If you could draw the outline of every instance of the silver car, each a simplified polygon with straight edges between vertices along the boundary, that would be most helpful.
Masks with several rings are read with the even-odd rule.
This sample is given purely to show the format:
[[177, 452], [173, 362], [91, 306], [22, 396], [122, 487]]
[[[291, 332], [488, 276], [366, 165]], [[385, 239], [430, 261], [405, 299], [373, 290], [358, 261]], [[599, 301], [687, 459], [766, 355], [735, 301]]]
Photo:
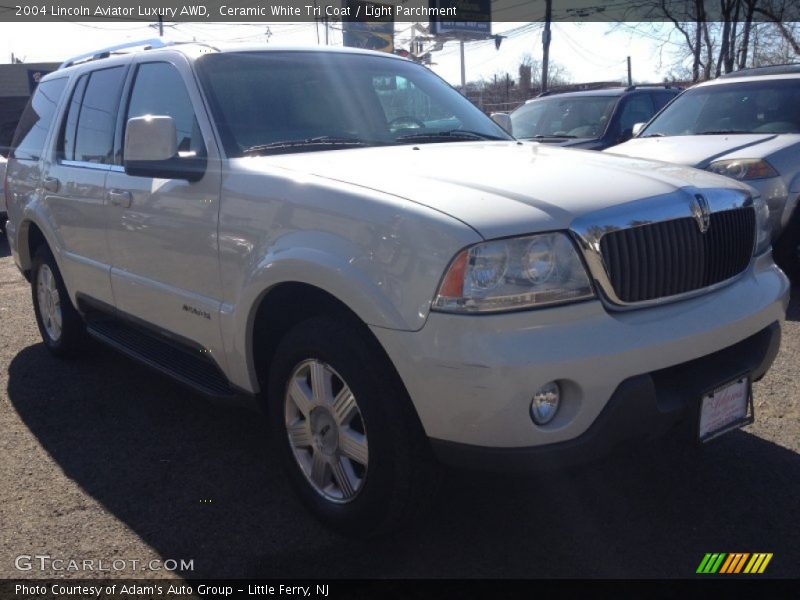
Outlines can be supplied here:
[[639, 132], [637, 138], [606, 150], [612, 153], [671, 162], [701, 168], [745, 182], [756, 189], [767, 202], [770, 210], [770, 221], [777, 260], [788, 269], [797, 271], [797, 249], [800, 242], [797, 207], [800, 196], [800, 65], [747, 69], [698, 85], [680, 95]]

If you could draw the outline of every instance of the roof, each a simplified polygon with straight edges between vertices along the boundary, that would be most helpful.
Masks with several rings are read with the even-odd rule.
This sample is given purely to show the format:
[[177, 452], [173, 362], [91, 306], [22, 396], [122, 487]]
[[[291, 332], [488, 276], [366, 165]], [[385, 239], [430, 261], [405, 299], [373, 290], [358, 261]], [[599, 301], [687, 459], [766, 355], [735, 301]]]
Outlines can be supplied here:
[[644, 90], [672, 90], [678, 93], [681, 89], [665, 85], [634, 85], [636, 86], [603, 88], [575, 91], [546, 93], [529, 100], [526, 103], [553, 97], [605, 97], [603, 96], [612, 97], [621, 96], [629, 92]]
[[383, 52], [347, 47], [317, 46], [278, 46], [262, 44], [256, 45], [227, 42], [210, 44], [201, 42], [175, 42], [165, 41], [160, 38], [128, 42], [107, 48], [97, 49], [66, 60], [61, 65], [59, 69], [63, 69], [120, 56], [162, 50], [171, 50], [180, 52], [190, 57], [194, 57], [211, 52], [286, 52], [290, 51], [303, 52], [364, 54], [406, 60], [401, 57]]
[[800, 74], [800, 63], [787, 64], [748, 68], [725, 74], [720, 76], [719, 79], [728, 79], [753, 76], [780, 75], [793, 74]]

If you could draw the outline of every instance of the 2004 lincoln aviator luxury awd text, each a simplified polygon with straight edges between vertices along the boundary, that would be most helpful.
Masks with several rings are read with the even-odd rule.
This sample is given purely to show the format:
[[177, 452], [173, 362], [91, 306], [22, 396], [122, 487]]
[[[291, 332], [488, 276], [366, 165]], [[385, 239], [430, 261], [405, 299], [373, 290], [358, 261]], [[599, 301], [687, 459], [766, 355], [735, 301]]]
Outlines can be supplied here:
[[399, 57], [349, 49], [230, 48], [149, 42], [147, 46], [116, 47], [71, 60], [42, 80], [17, 130], [7, 171], [8, 234], [15, 261], [31, 283], [36, 318], [45, 344], [58, 356], [74, 354], [89, 335], [210, 395], [253, 394], [264, 400], [273, 444], [300, 498], [324, 523], [346, 533], [368, 535], [397, 528], [427, 504], [435, 488], [436, 461], [474, 468], [507, 470], [559, 467], [601, 454], [621, 442], [682, 430], [702, 442], [752, 420], [751, 382], [763, 376], [777, 354], [789, 283], [771, 259], [767, 207], [751, 188], [714, 174], [678, 166], [516, 141], [430, 70]]

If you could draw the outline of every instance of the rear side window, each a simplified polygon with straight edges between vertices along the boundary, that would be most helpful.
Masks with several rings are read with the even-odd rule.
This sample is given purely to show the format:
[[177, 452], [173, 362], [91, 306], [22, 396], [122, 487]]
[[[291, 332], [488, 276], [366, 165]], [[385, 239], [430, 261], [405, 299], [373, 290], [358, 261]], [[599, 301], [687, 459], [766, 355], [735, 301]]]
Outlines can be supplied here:
[[137, 71], [129, 103], [127, 119], [149, 115], [172, 117], [176, 126], [177, 146], [179, 153], [183, 156], [205, 156], [205, 148], [193, 107], [186, 87], [177, 69], [169, 63], [160, 62], [140, 64]]
[[47, 134], [52, 124], [58, 104], [64, 91], [68, 78], [57, 78], [40, 83], [25, 110], [18, 125], [12, 144], [11, 157], [24, 160], [40, 160], [43, 151]]
[[88, 75], [82, 75], [78, 81], [73, 92], [68, 108], [61, 141], [58, 148], [60, 155], [62, 159], [69, 157], [67, 160], [73, 160], [75, 155], [75, 142], [77, 130], [78, 119], [82, 100], [88, 80]]
[[[85, 84], [85, 91], [81, 89], [84, 84], [80, 81], [71, 101], [64, 132], [64, 139], [61, 146], [65, 160], [70, 160], [110, 165], [113, 161], [113, 145], [118, 106], [126, 69], [121, 66], [92, 72]], [[70, 139], [70, 126], [74, 127], [74, 138]], [[78, 99], [82, 91], [82, 98]]]

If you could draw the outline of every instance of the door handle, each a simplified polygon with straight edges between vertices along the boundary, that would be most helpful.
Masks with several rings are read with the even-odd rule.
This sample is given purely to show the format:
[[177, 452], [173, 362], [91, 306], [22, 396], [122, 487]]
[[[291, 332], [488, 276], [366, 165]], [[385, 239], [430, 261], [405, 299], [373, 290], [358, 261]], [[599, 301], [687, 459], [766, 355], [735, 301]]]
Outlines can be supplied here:
[[60, 182], [58, 178], [52, 177], [45, 177], [43, 181], [43, 187], [45, 191], [53, 193], [58, 192], [60, 186]]
[[132, 194], [128, 191], [115, 189], [111, 189], [108, 193], [108, 197], [110, 204], [114, 206], [125, 207], [130, 207], [132, 202]]

